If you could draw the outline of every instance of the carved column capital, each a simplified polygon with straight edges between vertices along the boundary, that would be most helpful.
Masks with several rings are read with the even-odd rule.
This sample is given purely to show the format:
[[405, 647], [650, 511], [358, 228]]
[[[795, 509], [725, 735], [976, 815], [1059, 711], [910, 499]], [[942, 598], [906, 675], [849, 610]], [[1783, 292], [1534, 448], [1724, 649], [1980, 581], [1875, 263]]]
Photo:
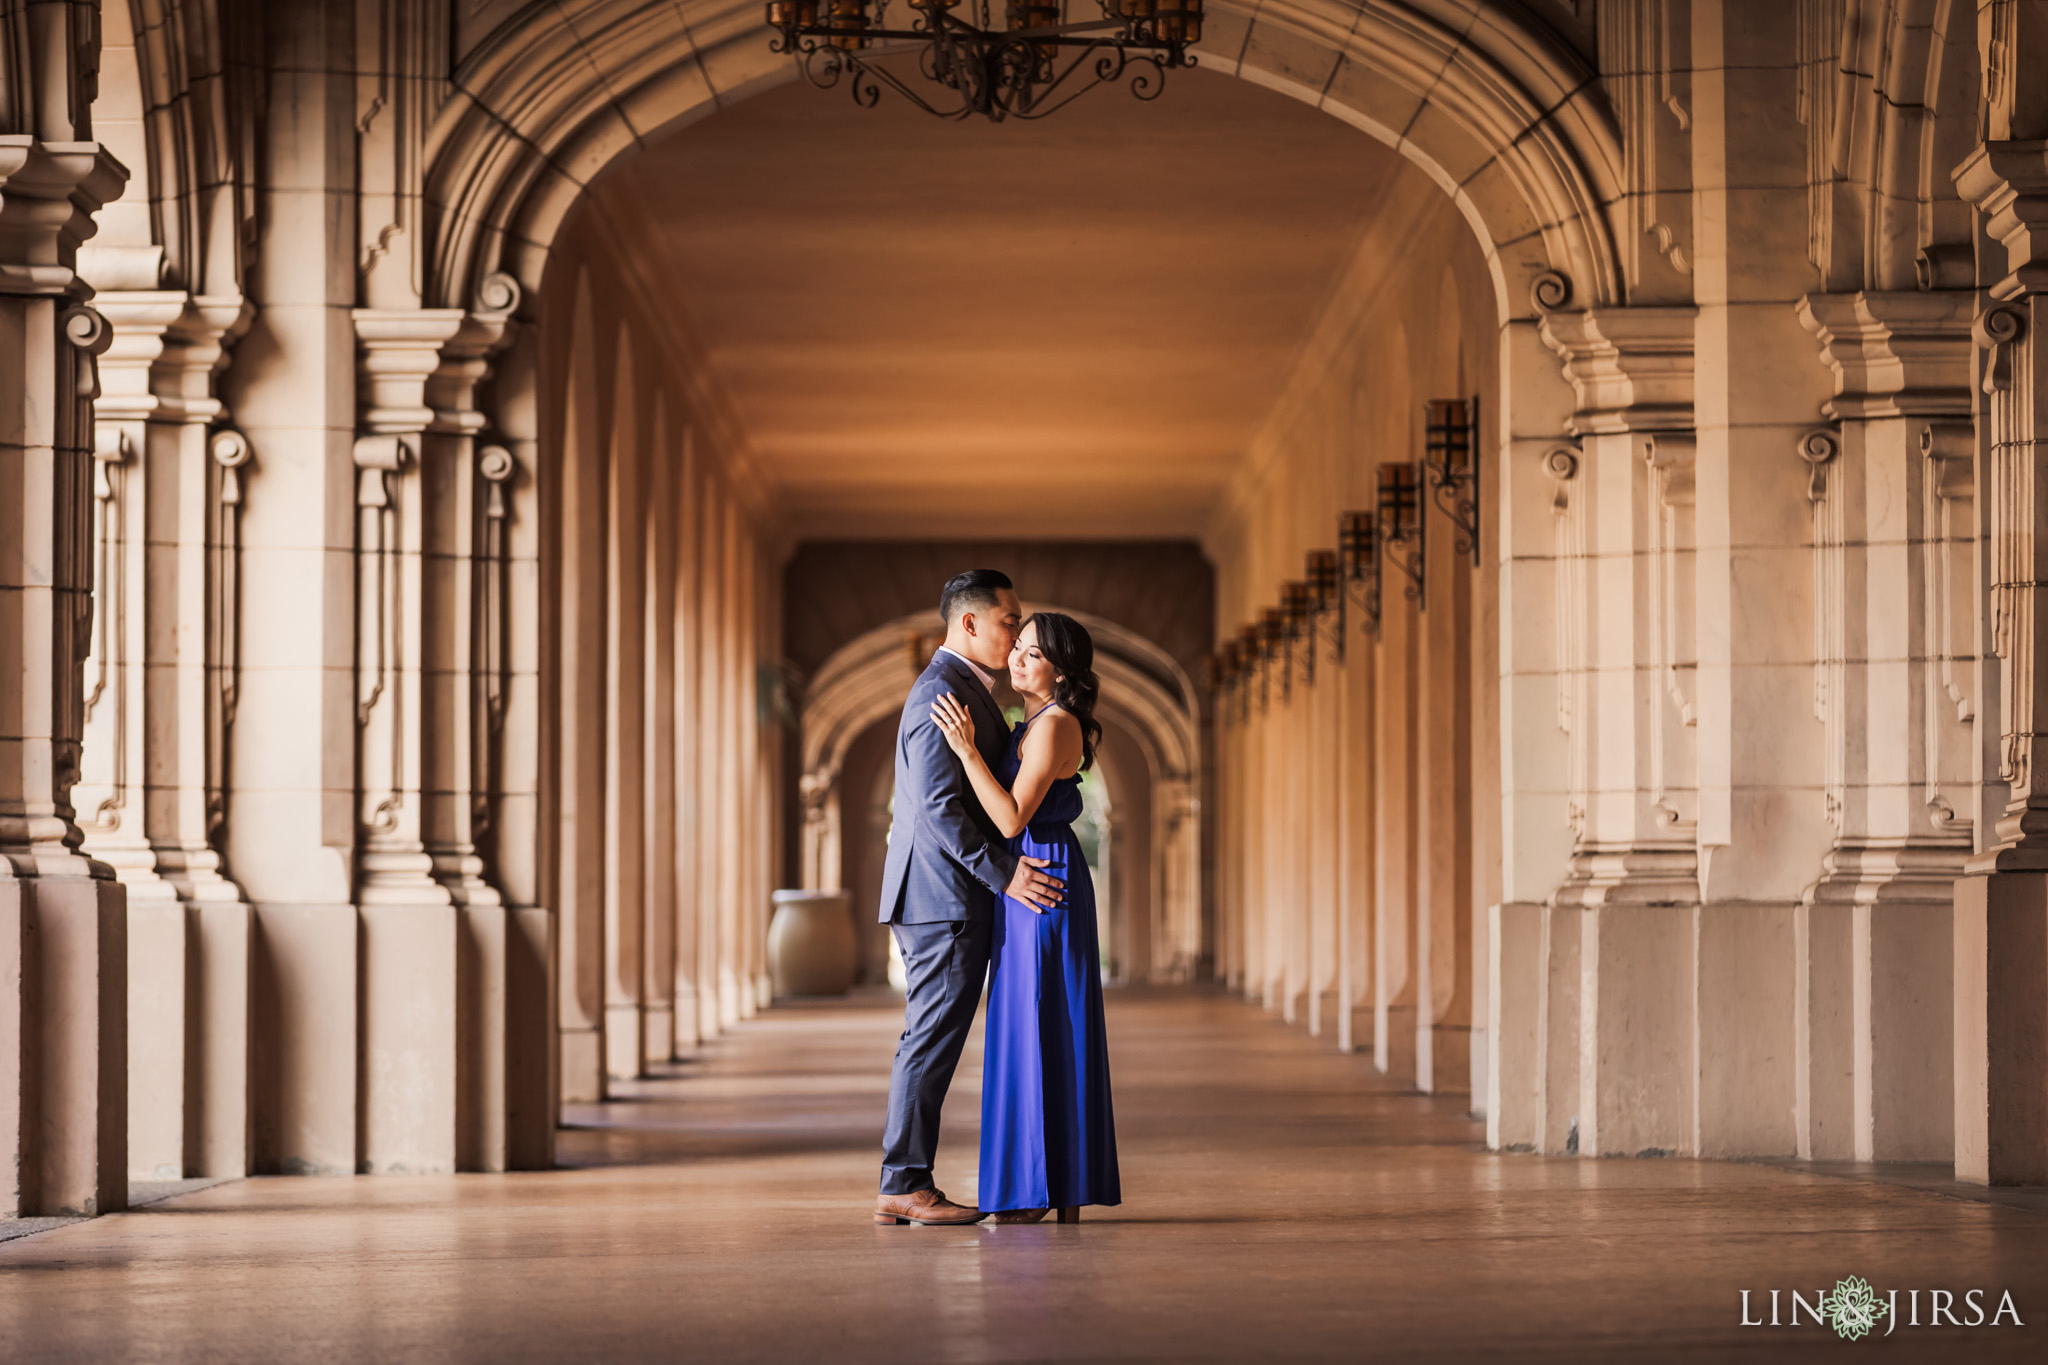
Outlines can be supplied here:
[[1796, 306], [1800, 322], [1818, 340], [1823, 360], [1834, 374], [1835, 396], [1822, 406], [1822, 414], [1832, 419], [1908, 417], [1968, 417], [1971, 411], [1971, 329], [1976, 300], [1974, 292], [1863, 292], [1805, 295]]
[[81, 283], [74, 267], [77, 247], [94, 232], [93, 214], [121, 192], [129, 173], [102, 145], [95, 142], [42, 142], [30, 135], [0, 134], [0, 293], [48, 296], [76, 293]]
[[1543, 342], [1563, 360], [1563, 371], [1575, 392], [1575, 411], [1566, 426], [1571, 435], [1581, 435], [1650, 430], [1689, 430], [1694, 422], [1695, 307], [1605, 308], [1545, 314], [1538, 329]]
[[435, 414], [426, 401], [426, 385], [441, 366], [443, 348], [463, 331], [471, 316], [463, 309], [357, 309], [351, 311], [358, 343], [359, 407], [362, 431], [372, 434], [392, 435], [422, 432], [432, 424]]
[[2009, 301], [2048, 288], [2048, 141], [1985, 142], [1953, 173], [1960, 195], [1986, 215], [1986, 232], [2006, 248], [2006, 275], [1989, 286], [1993, 298]]
[[112, 343], [99, 362], [102, 392], [94, 407], [101, 420], [152, 420], [204, 424], [217, 420], [224, 410], [214, 393], [215, 382], [225, 363], [228, 346], [246, 329], [254, 309], [239, 297], [224, 299], [197, 298], [184, 291], [142, 290], [102, 290], [92, 302], [112, 325]]

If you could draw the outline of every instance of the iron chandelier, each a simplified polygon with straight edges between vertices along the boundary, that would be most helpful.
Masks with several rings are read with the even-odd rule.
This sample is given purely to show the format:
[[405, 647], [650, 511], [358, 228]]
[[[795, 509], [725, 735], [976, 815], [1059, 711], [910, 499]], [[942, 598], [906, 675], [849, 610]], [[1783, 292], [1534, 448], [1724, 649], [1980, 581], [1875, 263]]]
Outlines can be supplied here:
[[[1141, 100], [1157, 99], [1167, 70], [1196, 64], [1187, 47], [1201, 39], [1203, 0], [1093, 0], [1102, 18], [1065, 24], [1061, 0], [1003, 0], [1002, 28], [996, 26], [993, 0], [894, 0], [913, 11], [907, 28], [890, 25], [891, 0], [769, 0], [766, 9], [773, 51], [792, 53], [807, 79], [823, 90], [846, 82], [857, 104], [874, 108], [886, 86], [934, 116], [956, 121], [978, 113], [992, 121], [1043, 118], [1099, 84], [1118, 82], [1130, 70], [1129, 89]], [[915, 52], [920, 75], [955, 98], [931, 100], [876, 59]]]

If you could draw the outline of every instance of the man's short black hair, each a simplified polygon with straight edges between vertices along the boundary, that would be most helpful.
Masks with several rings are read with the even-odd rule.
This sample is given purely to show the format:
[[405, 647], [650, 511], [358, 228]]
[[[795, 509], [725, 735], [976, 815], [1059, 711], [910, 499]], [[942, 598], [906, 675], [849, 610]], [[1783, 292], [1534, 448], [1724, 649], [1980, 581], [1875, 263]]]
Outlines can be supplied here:
[[1014, 590], [1011, 579], [1000, 571], [988, 569], [974, 569], [957, 574], [947, 581], [942, 591], [939, 605], [942, 619], [949, 627], [959, 613], [966, 611], [981, 611], [997, 606], [997, 593], [1006, 590]]

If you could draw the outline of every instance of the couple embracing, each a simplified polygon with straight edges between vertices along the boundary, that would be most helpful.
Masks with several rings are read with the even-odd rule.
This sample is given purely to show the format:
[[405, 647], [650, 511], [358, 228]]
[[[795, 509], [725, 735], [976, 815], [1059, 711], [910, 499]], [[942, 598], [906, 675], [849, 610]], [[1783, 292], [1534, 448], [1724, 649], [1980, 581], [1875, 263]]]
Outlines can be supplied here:
[[[1024, 620], [1011, 580], [994, 570], [974, 570], [949, 579], [939, 601], [947, 636], [904, 704], [895, 753], [894, 825], [887, 854], [881, 912], [900, 949], [906, 976], [906, 1023], [892, 1069], [876, 1223], [932, 1225], [1035, 1221], [1057, 1207], [1064, 1221], [1082, 1205], [1120, 1203], [1092, 883], [1071, 823], [1081, 815], [1080, 775], [1092, 762], [1101, 730], [1093, 715], [1097, 689], [1091, 637], [1073, 618], [1047, 611]], [[942, 1105], [988, 977], [978, 1208], [954, 1203], [935, 1187], [932, 1173]], [[1025, 702], [1025, 718], [1013, 731], [993, 695], [999, 669]]]

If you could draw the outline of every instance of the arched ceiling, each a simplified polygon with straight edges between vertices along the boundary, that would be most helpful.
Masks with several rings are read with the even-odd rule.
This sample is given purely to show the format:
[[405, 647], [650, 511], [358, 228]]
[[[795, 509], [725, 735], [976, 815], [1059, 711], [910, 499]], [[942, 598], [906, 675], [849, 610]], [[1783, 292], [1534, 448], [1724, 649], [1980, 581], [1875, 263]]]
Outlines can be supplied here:
[[1175, 73], [1156, 104], [1106, 87], [1039, 124], [940, 123], [890, 96], [872, 111], [799, 83], [768, 90], [673, 134], [604, 179], [591, 198], [665, 310], [692, 334], [745, 433], [755, 465], [789, 510], [791, 537], [1199, 536], [1371, 220], [1439, 191], [1396, 153], [1333, 117], [1248, 82], [1197, 70]]

